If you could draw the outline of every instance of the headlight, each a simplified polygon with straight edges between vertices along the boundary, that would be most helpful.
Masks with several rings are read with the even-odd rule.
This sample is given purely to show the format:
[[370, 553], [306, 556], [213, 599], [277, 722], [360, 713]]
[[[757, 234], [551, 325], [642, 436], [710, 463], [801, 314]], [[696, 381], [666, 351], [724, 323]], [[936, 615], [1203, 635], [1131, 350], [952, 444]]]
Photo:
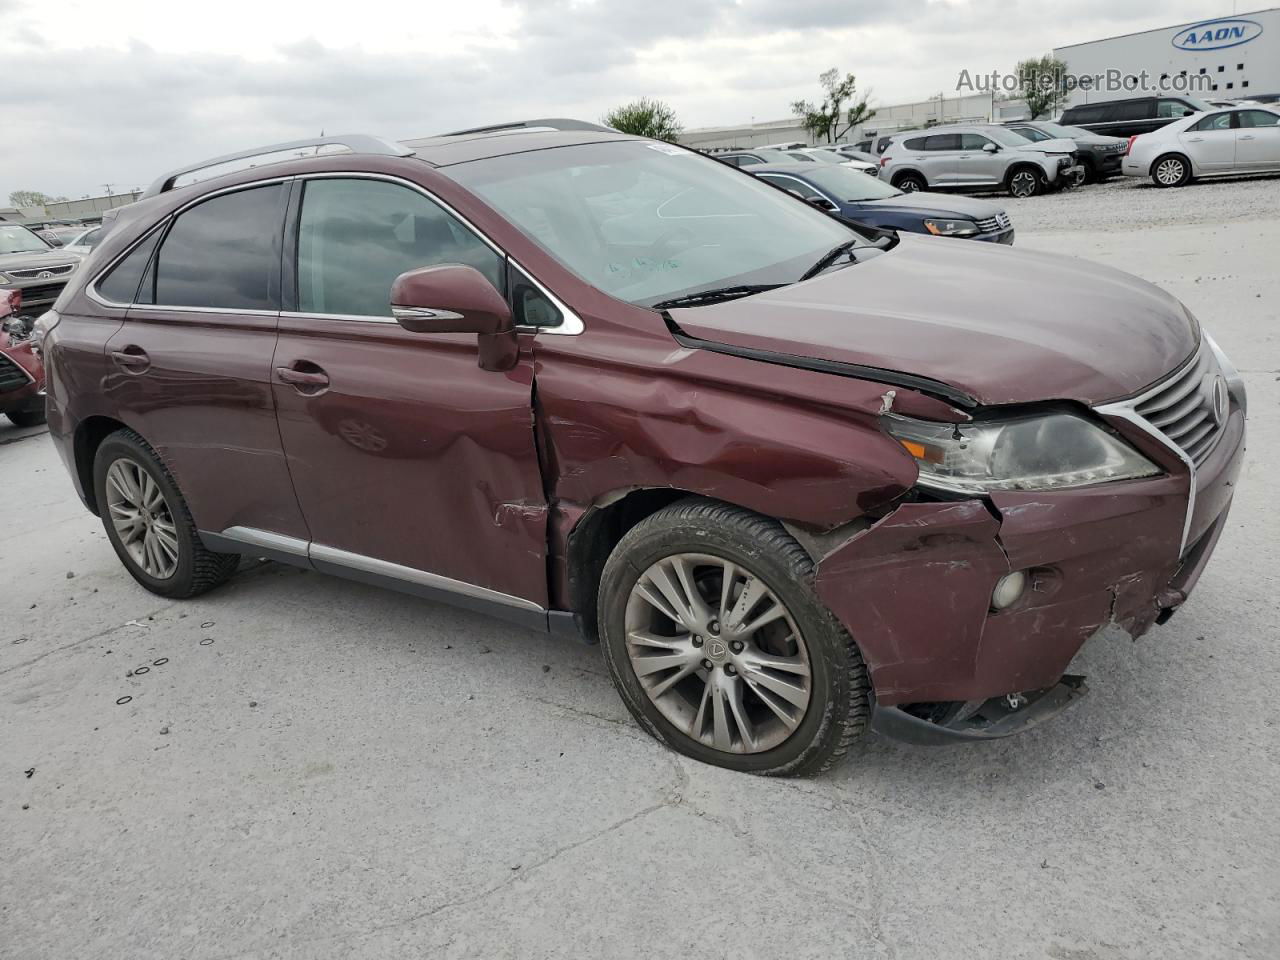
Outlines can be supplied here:
[[1160, 474], [1158, 467], [1106, 428], [1071, 412], [1056, 413], [1012, 416], [960, 424], [937, 423], [896, 416], [883, 417], [884, 428], [907, 449], [918, 462], [920, 485], [953, 492], [978, 494], [989, 491], [1057, 489]]
[[926, 229], [935, 236], [953, 236], [960, 237], [976, 235], [979, 231], [975, 222], [967, 220], [943, 220], [925, 219], [923, 222]]

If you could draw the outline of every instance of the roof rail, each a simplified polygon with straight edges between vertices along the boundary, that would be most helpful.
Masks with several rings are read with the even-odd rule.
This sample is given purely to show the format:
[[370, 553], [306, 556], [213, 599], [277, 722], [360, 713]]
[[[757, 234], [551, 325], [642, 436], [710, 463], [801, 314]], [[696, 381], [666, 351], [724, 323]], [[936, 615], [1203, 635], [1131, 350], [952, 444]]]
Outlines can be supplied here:
[[575, 130], [614, 133], [619, 132], [603, 125], [578, 120], [562, 118], [544, 118], [483, 126], [450, 132], [439, 135], [447, 137], [496, 132], [529, 128], [547, 128], [555, 130], [571, 131]]
[[302, 149], [331, 145], [346, 146], [352, 153], [388, 156], [411, 156], [414, 151], [404, 146], [373, 136], [361, 134], [350, 134], [310, 138], [262, 146], [217, 157], [171, 171], [157, 179], [145, 190], [140, 199], [152, 197], [173, 189], [176, 180], [185, 175], [236, 161]]

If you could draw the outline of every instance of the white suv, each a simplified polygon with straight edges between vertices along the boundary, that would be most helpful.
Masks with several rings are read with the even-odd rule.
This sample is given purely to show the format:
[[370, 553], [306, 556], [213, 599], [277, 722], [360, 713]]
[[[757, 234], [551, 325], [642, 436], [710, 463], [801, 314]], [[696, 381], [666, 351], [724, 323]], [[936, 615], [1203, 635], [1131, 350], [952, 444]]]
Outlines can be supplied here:
[[939, 127], [894, 136], [881, 158], [880, 179], [905, 192], [920, 190], [980, 190], [1005, 189], [1015, 198], [1026, 198], [1050, 189], [1073, 185], [1082, 178], [1083, 168], [1076, 162], [1074, 141], [1066, 139], [1053, 139], [1035, 143], [1001, 126], [976, 124]]

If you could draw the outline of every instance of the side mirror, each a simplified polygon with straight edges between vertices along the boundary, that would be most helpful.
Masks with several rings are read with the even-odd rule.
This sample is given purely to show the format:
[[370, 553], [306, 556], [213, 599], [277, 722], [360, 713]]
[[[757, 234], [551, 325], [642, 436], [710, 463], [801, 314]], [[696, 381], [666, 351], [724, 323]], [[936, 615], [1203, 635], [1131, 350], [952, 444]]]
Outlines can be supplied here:
[[988, 142], [983, 147], [983, 151], [990, 154], [994, 154], [1000, 149], [998, 145]]
[[466, 332], [479, 334], [480, 364], [483, 369], [504, 370], [514, 367], [518, 354], [518, 344], [508, 303], [479, 271], [459, 263], [412, 269], [396, 278], [391, 291], [392, 314], [403, 328], [414, 333]]

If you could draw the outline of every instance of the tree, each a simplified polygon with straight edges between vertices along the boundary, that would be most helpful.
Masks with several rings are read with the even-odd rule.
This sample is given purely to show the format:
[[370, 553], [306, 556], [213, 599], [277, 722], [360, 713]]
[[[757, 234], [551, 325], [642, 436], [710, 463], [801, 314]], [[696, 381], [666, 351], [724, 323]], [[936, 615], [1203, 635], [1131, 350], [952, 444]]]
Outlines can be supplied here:
[[53, 197], [37, 191], [27, 190], [13, 191], [9, 196], [9, 203], [15, 207], [41, 207], [49, 203], [65, 201], [67, 197]]
[[683, 128], [679, 122], [673, 108], [664, 101], [643, 97], [613, 109], [602, 118], [603, 124], [624, 133], [672, 142], [676, 141]]
[[1033, 120], [1046, 116], [1051, 116], [1067, 97], [1066, 76], [1067, 64], [1049, 54], [1040, 57], [1022, 61], [1017, 64], [1016, 70], [1024, 100]]
[[[820, 105], [804, 100], [793, 101], [792, 110], [815, 140], [834, 142], [850, 130], [872, 118], [876, 112], [869, 107], [869, 96], [855, 100], [856, 79], [854, 74], [847, 74], [841, 80], [837, 68], [832, 68], [820, 75], [819, 80], [826, 94]], [[846, 125], [841, 126], [842, 112], [847, 101], [853, 101], [843, 116]]]

